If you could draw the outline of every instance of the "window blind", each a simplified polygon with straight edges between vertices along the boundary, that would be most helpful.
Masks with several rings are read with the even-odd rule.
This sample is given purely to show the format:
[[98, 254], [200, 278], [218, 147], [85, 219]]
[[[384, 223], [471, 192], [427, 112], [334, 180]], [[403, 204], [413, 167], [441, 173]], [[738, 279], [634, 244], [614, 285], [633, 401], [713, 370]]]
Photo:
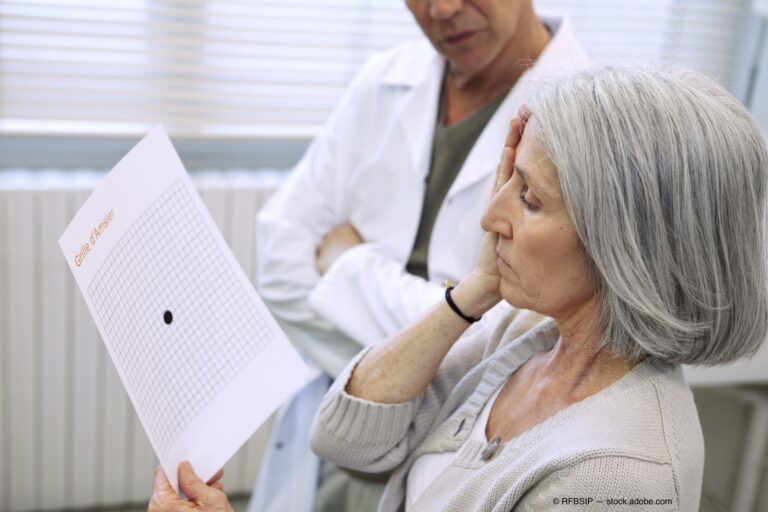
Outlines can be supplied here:
[[[372, 53], [421, 35], [402, 0], [76, 0], [0, 0], [0, 134], [14, 135], [136, 136], [161, 122], [176, 138], [307, 138], [315, 135], [363, 61]], [[533, 3], [541, 14], [568, 15], [588, 52], [595, 60], [635, 62], [660, 59], [696, 68], [727, 84], [742, 21], [752, 0], [538, 0]]]
[[557, 12], [567, 12], [581, 41], [592, 58], [599, 62], [642, 62], [659, 61], [686, 66], [708, 74], [726, 86], [730, 85], [730, 77], [734, 55], [738, 48], [740, 32], [750, 7], [750, 0], [644, 0], [640, 2], [629, 0], [539, 0], [536, 5]]

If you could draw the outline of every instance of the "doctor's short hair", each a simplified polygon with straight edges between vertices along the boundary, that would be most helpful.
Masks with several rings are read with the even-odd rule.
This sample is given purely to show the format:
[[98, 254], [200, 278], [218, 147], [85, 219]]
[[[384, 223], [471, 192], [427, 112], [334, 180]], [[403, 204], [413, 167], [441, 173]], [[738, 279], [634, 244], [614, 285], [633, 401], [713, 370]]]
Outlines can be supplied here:
[[603, 67], [578, 72], [541, 85], [526, 102], [532, 116], [527, 125], [558, 172], [565, 203], [590, 263], [601, 307], [602, 349], [637, 361], [648, 355], [674, 363], [715, 365], [754, 355], [768, 333], [768, 276], [766, 270], [766, 195], [768, 164], [767, 146], [754, 120], [741, 104], [714, 81], [696, 72], [660, 67]]

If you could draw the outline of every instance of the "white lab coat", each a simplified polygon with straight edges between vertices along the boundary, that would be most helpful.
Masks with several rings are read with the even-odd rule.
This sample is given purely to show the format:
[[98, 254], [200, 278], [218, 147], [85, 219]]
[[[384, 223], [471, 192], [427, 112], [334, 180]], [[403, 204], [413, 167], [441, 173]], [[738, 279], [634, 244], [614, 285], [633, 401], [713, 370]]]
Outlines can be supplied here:
[[[545, 20], [555, 34], [534, 66], [519, 79], [479, 136], [450, 189], [436, 219], [431, 236], [428, 257], [429, 281], [407, 273], [404, 268], [413, 246], [422, 208], [445, 61], [425, 39], [398, 47], [371, 59], [360, 71], [320, 134], [290, 176], [260, 212], [257, 219], [257, 290], [288, 335], [301, 351], [325, 372], [335, 377], [360, 348], [391, 336], [418, 318], [443, 297], [442, 280], [460, 281], [476, 264], [482, 233], [480, 220], [489, 196], [509, 122], [536, 81], [570, 67], [583, 67], [587, 60], [566, 19]], [[250, 510], [267, 511], [271, 498], [264, 492], [266, 488], [276, 495], [288, 491], [296, 496], [289, 508], [274, 508], [281, 511], [311, 511], [316, 481], [298, 482], [295, 476], [263, 467], [260, 473], [272, 483], [257, 485], [261, 495], [254, 495]], [[366, 242], [342, 254], [321, 277], [315, 270], [315, 251], [322, 237], [333, 227], [350, 222]], [[290, 432], [281, 433], [277, 424], [272, 443], [304, 443], [309, 457], [307, 437], [297, 436], [294, 420]], [[316, 410], [317, 402], [299, 393], [300, 408]]]

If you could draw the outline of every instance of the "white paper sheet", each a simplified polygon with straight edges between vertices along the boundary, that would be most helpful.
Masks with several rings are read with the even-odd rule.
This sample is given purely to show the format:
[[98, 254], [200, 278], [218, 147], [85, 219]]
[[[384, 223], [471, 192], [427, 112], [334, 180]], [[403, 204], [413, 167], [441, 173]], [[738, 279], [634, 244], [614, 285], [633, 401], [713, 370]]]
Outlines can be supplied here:
[[172, 485], [177, 489], [177, 465], [188, 459], [203, 480], [210, 479], [283, 401], [305, 384], [310, 372], [284, 335], [245, 276], [208, 213], [164, 130], [156, 127], [119, 162], [87, 200], [58, 241], [150, 441]]

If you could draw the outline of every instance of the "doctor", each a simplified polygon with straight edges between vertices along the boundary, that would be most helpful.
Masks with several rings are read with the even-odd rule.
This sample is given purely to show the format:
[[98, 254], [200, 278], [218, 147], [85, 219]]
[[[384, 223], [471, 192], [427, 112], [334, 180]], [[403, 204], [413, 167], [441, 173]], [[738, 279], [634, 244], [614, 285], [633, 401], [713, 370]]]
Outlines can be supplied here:
[[395, 334], [443, 298], [443, 280], [460, 281], [475, 265], [482, 235], [480, 222], [509, 122], [517, 112], [526, 89], [557, 71], [586, 64], [586, 57], [566, 20], [537, 18], [530, 0], [407, 0], [406, 4], [427, 38], [397, 47], [367, 62], [302, 160], [257, 217], [258, 262], [256, 288], [293, 343], [318, 367], [317, 378], [279, 411], [249, 509], [253, 512], [375, 510], [386, 477], [355, 474], [320, 461], [309, 452], [309, 430], [318, 405], [330, 382], [361, 348]]

